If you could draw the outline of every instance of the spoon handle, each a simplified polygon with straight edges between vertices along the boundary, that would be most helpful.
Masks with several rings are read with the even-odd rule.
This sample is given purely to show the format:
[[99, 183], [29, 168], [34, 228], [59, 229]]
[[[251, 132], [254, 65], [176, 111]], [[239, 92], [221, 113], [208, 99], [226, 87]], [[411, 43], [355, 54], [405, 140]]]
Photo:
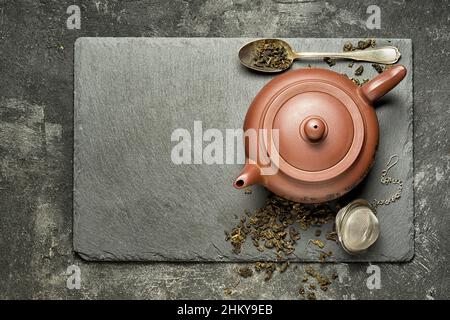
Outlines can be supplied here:
[[321, 52], [303, 52], [295, 53], [295, 59], [305, 59], [324, 58], [326, 57], [338, 59], [348, 59], [360, 61], [364, 61], [377, 63], [388, 64], [392, 64], [398, 61], [401, 55], [399, 51], [396, 47], [390, 46], [380, 48], [345, 52], [337, 52], [333, 53]]

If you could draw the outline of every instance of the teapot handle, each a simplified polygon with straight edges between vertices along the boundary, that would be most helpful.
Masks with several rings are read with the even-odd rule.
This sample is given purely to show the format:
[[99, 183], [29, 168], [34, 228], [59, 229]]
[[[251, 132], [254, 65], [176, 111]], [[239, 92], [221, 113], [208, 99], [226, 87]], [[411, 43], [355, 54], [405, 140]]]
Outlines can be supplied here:
[[359, 88], [362, 95], [369, 101], [370, 105], [379, 99], [395, 87], [405, 76], [407, 72], [406, 68], [402, 65], [396, 65], [386, 70]]

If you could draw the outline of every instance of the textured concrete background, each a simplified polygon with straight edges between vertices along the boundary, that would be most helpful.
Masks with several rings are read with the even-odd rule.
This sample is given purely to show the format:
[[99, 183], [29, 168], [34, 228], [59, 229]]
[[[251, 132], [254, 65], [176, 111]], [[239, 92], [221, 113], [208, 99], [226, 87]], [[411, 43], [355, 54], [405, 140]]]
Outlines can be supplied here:
[[[327, 292], [318, 291], [318, 298], [358, 299], [363, 298], [448, 298], [450, 294], [450, 241], [448, 235], [450, 228], [449, 210], [450, 204], [448, 175], [450, 171], [448, 87], [450, 71], [449, 58], [450, 24], [449, 1], [360, 1], [335, 1], [331, 2], [283, 0], [173, 1], [160, 0], [154, 1], [10, 1], [0, 0], [0, 160], [0, 298], [222, 298], [224, 288], [237, 283], [236, 264], [86, 263], [73, 254], [71, 241], [72, 216], [73, 76], [73, 42], [80, 36], [189, 36], [257, 37], [268, 36], [293, 37], [363, 37], [412, 38], [414, 48], [414, 102], [415, 168], [416, 254], [412, 262], [403, 264], [381, 264], [382, 289], [369, 291], [366, 286], [366, 264], [343, 264], [316, 266], [326, 272], [337, 270], [339, 276]], [[266, 284], [259, 275], [240, 281], [231, 298], [298, 298], [297, 291], [303, 275], [302, 264], [297, 270], [276, 275]], [[71, 4], [79, 4], [82, 10], [82, 30], [66, 30], [66, 7]], [[377, 3], [382, 9], [382, 30], [366, 30], [366, 7]], [[65, 270], [72, 264], [81, 267], [81, 290], [67, 290]]]

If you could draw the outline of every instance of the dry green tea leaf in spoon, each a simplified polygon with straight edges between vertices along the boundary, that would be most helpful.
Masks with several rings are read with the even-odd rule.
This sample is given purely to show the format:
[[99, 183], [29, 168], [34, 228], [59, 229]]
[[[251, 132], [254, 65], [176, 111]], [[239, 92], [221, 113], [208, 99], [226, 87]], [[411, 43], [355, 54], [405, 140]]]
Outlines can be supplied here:
[[260, 67], [276, 69], [285, 69], [289, 67], [291, 62], [288, 55], [288, 52], [284, 46], [278, 43], [270, 42], [264, 42], [255, 48], [255, 56], [253, 64], [257, 67]]

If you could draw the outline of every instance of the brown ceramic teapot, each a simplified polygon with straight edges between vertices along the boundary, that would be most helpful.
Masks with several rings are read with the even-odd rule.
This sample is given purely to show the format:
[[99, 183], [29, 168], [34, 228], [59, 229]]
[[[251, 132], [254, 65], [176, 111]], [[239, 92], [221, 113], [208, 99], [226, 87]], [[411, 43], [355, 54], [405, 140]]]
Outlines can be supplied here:
[[396, 86], [406, 75], [405, 66], [397, 65], [388, 69], [360, 87], [343, 75], [329, 70], [317, 68], [299, 69], [287, 72], [271, 80], [257, 95], [250, 106], [244, 122], [244, 131], [251, 129], [264, 133], [256, 135], [256, 148], [258, 152], [254, 153], [247, 138], [245, 142], [246, 150], [246, 165], [234, 182], [234, 186], [239, 189], [255, 184], [261, 184], [274, 193], [291, 200], [303, 203], [318, 203], [336, 199], [354, 188], [366, 175], [373, 164], [379, 136], [378, 120], [372, 104]]

